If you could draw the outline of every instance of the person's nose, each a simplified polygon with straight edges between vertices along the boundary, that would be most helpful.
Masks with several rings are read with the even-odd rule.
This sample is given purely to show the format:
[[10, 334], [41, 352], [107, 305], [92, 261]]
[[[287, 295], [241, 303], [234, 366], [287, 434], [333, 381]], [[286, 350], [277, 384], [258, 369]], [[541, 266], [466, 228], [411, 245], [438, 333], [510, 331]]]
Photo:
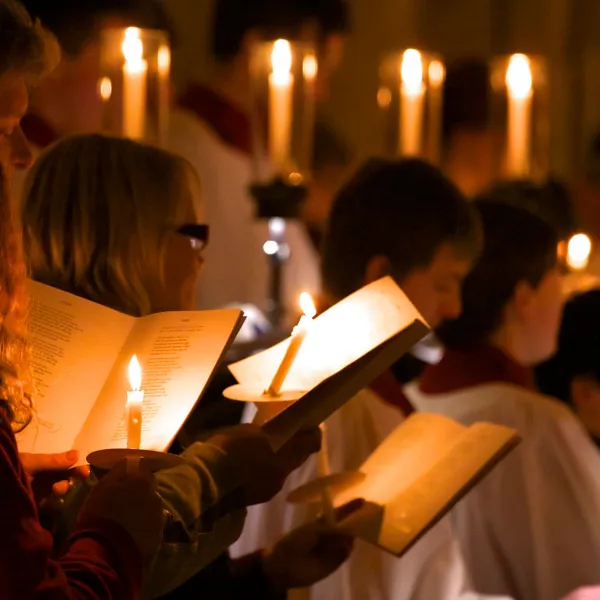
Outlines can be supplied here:
[[30, 168], [33, 162], [33, 157], [26, 138], [21, 128], [17, 127], [13, 132], [10, 138], [10, 154], [9, 159], [11, 164], [17, 169], [26, 169]]

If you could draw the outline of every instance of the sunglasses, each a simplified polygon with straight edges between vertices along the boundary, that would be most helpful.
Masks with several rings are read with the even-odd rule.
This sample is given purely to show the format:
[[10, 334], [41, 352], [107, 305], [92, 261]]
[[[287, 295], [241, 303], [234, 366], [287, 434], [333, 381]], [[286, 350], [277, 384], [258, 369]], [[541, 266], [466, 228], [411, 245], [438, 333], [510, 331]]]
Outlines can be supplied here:
[[209, 241], [209, 226], [206, 224], [184, 224], [177, 229], [177, 233], [187, 237], [193, 250], [198, 253], [202, 252], [206, 247]]

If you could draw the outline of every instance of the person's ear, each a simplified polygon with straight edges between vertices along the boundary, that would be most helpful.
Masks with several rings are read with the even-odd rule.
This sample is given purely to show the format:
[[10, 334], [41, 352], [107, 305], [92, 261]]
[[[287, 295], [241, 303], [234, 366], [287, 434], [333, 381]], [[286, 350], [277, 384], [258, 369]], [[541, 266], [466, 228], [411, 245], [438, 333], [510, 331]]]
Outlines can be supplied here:
[[570, 396], [572, 404], [578, 412], [585, 412], [589, 407], [591, 402], [598, 396], [599, 384], [592, 376], [586, 375], [575, 375], [571, 381], [570, 386]]
[[391, 265], [389, 259], [382, 255], [376, 255], [370, 259], [366, 266], [363, 284], [366, 285], [390, 274], [391, 272]]

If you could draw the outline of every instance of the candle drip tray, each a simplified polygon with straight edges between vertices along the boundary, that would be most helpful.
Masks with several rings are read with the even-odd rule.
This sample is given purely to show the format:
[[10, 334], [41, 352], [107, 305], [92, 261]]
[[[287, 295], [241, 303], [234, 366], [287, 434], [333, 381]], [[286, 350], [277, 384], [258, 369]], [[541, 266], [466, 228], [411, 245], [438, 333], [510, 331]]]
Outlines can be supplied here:
[[107, 471], [111, 469], [119, 462], [130, 459], [138, 460], [151, 470], [150, 471], [154, 472], [175, 467], [184, 463], [184, 459], [177, 455], [151, 450], [119, 448], [99, 450], [91, 453], [87, 456], [87, 460], [91, 467], [103, 471]]
[[307, 393], [307, 391], [299, 390], [282, 391], [280, 395], [276, 396], [272, 396], [267, 393], [264, 387], [251, 387], [239, 384], [229, 387], [223, 391], [223, 395], [227, 398], [235, 401], [257, 403], [292, 403], [298, 400]]

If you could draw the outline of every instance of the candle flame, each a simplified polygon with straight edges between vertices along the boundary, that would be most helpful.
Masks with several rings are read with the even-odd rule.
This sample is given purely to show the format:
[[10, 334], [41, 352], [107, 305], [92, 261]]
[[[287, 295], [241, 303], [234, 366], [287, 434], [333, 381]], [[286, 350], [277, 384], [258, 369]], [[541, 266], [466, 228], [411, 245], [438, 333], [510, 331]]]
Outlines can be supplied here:
[[137, 69], [143, 69], [143, 43], [140, 37], [140, 29], [135, 27], [126, 28], [124, 40], [122, 46], [122, 50], [124, 57], [130, 68]]
[[103, 77], [99, 84], [99, 91], [101, 98], [105, 101], [109, 100], [112, 94], [112, 83], [109, 77]]
[[316, 77], [318, 70], [318, 65], [316, 57], [313, 55], [307, 55], [303, 62], [303, 73], [306, 79], [312, 80]]
[[306, 316], [310, 318], [314, 318], [317, 311], [311, 295], [304, 291], [300, 296], [300, 301], [299, 299], [301, 309]]
[[592, 243], [589, 237], [586, 234], [580, 233], [573, 236], [569, 241], [567, 247], [567, 263], [572, 269], [581, 270], [585, 268], [588, 264], [592, 248]]
[[404, 52], [401, 67], [401, 76], [403, 84], [404, 84], [409, 92], [418, 93], [421, 91], [423, 78], [423, 65], [420, 51], [413, 49], [409, 49]]
[[513, 98], [520, 99], [528, 98], [531, 92], [532, 86], [532, 73], [529, 58], [523, 54], [513, 54], [510, 59], [506, 74], [506, 84], [510, 94]]
[[133, 391], [139, 391], [141, 387], [142, 379], [142, 371], [141, 366], [136, 355], [134, 354], [131, 359], [129, 364], [128, 373], [129, 382], [131, 387]]
[[292, 64], [292, 55], [290, 43], [286, 40], [280, 39], [274, 42], [271, 58], [271, 62], [274, 76], [279, 79], [287, 80]]
[[169, 46], [163, 45], [159, 48], [158, 57], [158, 64], [159, 72], [163, 75], [168, 75], [170, 70], [171, 60], [171, 56]]
[[445, 68], [441, 61], [437, 60], [434, 60], [430, 63], [428, 71], [429, 79], [432, 85], [440, 87], [444, 81], [445, 77]]

